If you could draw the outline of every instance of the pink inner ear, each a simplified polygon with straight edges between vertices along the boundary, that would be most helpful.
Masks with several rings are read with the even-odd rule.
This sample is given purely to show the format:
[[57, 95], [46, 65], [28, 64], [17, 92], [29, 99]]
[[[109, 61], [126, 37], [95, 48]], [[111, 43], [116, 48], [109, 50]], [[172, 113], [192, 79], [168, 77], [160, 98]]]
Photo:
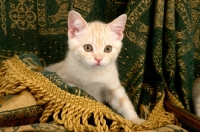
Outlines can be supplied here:
[[76, 30], [70, 29], [68, 31], [68, 36], [69, 38], [73, 38], [75, 36], [75, 32], [78, 32]]
[[74, 37], [76, 33], [81, 31], [86, 27], [85, 23], [78, 20], [73, 22], [72, 22], [67, 25], [69, 25], [68, 28], [69, 26], [68, 35], [71, 39], [72, 38]]
[[71, 11], [68, 16], [68, 29], [69, 27], [68, 33], [68, 37], [71, 38], [75, 37], [75, 36], [77, 32], [81, 32], [87, 25], [86, 21], [82, 18], [80, 14], [74, 11]]
[[128, 15], [124, 14], [120, 16], [114, 20], [109, 24], [109, 26], [111, 30], [112, 31], [116, 34], [117, 38], [115, 39], [122, 40], [123, 38], [123, 30], [124, 32], [126, 22], [127, 16]]
[[76, 23], [75, 22], [73, 23], [69, 26], [68, 35], [70, 38], [76, 37], [75, 36], [75, 35], [78, 31], [79, 32], [85, 28], [85, 26], [80, 24], [75, 25]]
[[124, 26], [118, 24], [115, 24], [111, 25], [110, 29], [111, 27], [111, 31], [112, 31], [117, 35], [117, 39], [122, 40], [123, 36]]

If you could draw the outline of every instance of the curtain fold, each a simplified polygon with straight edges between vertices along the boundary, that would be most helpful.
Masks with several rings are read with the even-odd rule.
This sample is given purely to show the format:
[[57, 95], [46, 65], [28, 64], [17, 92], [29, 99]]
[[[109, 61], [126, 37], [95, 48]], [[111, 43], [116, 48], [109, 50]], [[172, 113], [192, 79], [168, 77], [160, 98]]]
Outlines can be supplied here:
[[124, 44], [124, 48], [121, 53], [121, 57], [119, 57], [119, 69], [123, 84], [126, 88], [134, 104], [141, 116], [147, 118], [149, 113], [153, 110], [157, 103], [161, 98], [164, 95], [176, 105], [188, 111], [193, 113], [192, 94], [192, 85], [194, 77], [199, 74], [197, 66], [199, 67], [199, 49], [199, 41], [200, 9], [199, 11], [200, 3], [198, 0], [189, 1], [183, 0], [175, 0], [135, 1], [129, 0], [127, 6], [126, 12], [128, 16], [125, 33]]

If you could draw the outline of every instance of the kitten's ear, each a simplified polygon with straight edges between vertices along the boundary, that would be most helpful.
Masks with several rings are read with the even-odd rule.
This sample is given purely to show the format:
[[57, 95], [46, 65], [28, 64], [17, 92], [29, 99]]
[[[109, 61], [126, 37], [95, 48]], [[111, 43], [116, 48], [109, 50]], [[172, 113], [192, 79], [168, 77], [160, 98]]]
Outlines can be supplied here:
[[68, 36], [69, 38], [73, 38], [74, 37], [76, 33], [82, 31], [86, 26], [87, 28], [87, 23], [78, 12], [74, 11], [70, 11], [68, 15]]
[[109, 23], [108, 27], [109, 25], [110, 30], [114, 32], [116, 35], [116, 39], [121, 40], [123, 39], [123, 31], [124, 31], [127, 18], [127, 16], [128, 15], [124, 14], [122, 15], [121, 15], [110, 23]]

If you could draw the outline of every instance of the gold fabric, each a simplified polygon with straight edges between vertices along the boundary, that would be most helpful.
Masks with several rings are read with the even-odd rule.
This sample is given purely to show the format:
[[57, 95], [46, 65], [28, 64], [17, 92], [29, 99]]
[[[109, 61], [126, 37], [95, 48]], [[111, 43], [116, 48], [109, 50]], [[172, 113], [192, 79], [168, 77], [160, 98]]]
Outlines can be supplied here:
[[[50, 116], [52, 115], [54, 120], [57, 124], [64, 125], [65, 129], [76, 131], [118, 131], [123, 128], [125, 131], [140, 130], [149, 130], [161, 127], [167, 124], [174, 123], [174, 115], [167, 112], [165, 112], [163, 105], [164, 95], [161, 100], [156, 106], [153, 110], [148, 119], [140, 126], [129, 121], [125, 119], [121, 116], [115, 113], [109, 108], [101, 103], [89, 98], [78, 96], [65, 91], [59, 88], [53, 83], [48, 79], [44, 77], [41, 73], [34, 70], [39, 69], [35, 63], [34, 59], [30, 59], [30, 55], [23, 55], [21, 59], [23, 60], [27, 60], [25, 57], [29, 58], [29, 61], [24, 61], [25, 63], [17, 56], [3, 62], [0, 72], [0, 79], [1, 77], [0, 86], [1, 86], [0, 95], [10, 95], [18, 93], [23, 90], [28, 89], [37, 101], [37, 104], [45, 106], [43, 113], [40, 119], [41, 123], [47, 122]], [[94, 118], [94, 125], [89, 124], [88, 119], [92, 117]], [[112, 121], [111, 125], [106, 124], [106, 118]], [[33, 104], [35, 103], [33, 99]]]

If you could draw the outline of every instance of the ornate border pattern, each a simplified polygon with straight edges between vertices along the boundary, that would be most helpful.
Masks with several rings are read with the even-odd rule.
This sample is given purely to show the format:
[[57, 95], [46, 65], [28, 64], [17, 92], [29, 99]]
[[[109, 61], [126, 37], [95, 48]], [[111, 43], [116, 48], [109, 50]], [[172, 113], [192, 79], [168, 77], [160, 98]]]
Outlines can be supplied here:
[[36, 29], [35, 24], [36, 18], [37, 18], [35, 13], [32, 11], [34, 7], [34, 1], [29, 1], [30, 5], [28, 6], [25, 2], [27, 1], [25, 0], [18, 0], [19, 3], [17, 5], [13, 3], [10, 2], [11, 11], [9, 12], [9, 16], [13, 23], [11, 24], [11, 28], [18, 28], [22, 30], [32, 29]]
[[6, 20], [6, 16], [5, 18], [6, 14], [5, 7], [6, 9], [4, 2], [5, 4], [5, 0], [0, 0], [0, 18], [2, 19], [0, 19], [2, 23], [1, 26], [2, 30], [3, 29], [5, 36], [7, 33], [7, 29]]

